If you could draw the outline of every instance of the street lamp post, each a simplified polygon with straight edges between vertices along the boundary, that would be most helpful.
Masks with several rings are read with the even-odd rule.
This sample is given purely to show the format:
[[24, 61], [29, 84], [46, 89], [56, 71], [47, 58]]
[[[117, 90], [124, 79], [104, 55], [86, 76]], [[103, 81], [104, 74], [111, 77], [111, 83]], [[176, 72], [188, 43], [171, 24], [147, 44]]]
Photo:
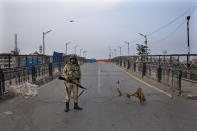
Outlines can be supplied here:
[[77, 56], [77, 49], [78, 45], [75, 45], [74, 48], [74, 52]]
[[83, 57], [85, 57], [85, 49], [83, 52]]
[[83, 52], [83, 56], [86, 57], [87, 55], [87, 51], [84, 50]]
[[43, 32], [43, 55], [45, 55], [45, 35], [51, 32], [53, 30], [50, 30], [46, 32]]
[[118, 49], [114, 49], [114, 57], [118, 56], [117, 55], [117, 52], [116, 54], [117, 50]]
[[144, 44], [145, 42], [146, 47], [147, 45], [147, 35], [144, 35], [140, 33], [137, 33], [140, 35], [144, 37], [145, 39]]
[[81, 47], [80, 51], [80, 55], [81, 57], [81, 53], [83, 49]]
[[189, 32], [189, 24], [190, 16], [188, 16], [186, 17], [187, 21], [187, 35], [188, 45], [188, 49], [187, 62], [187, 68], [189, 68], [190, 54], [190, 45]]
[[85, 52], [85, 57], [87, 57], [87, 53], [88, 51]]
[[114, 57], [113, 52], [112, 50], [111, 54], [112, 58]]
[[118, 46], [120, 51], [120, 57], [121, 55], [121, 51], [122, 47], [120, 46]]
[[109, 59], [111, 59], [111, 47], [109, 47]]
[[125, 42], [128, 46], [128, 57], [130, 53], [130, 51], [129, 47], [130, 43], [126, 41]]
[[70, 43], [71, 42], [66, 42], [66, 48], [65, 55], [67, 55], [68, 51], [67, 53], [67, 48]]

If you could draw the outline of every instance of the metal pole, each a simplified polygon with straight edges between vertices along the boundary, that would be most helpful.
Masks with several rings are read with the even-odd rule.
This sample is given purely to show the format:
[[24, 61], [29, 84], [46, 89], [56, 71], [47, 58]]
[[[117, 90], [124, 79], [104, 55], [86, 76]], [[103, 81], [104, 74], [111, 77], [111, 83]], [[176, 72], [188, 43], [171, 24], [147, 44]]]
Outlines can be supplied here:
[[147, 36], [145, 34], [144, 38], [145, 36], [145, 44], [147, 47]]
[[45, 35], [51, 32], [53, 30], [50, 30], [46, 32], [43, 32], [43, 55], [45, 55]]
[[144, 37], [145, 39], [144, 44], [145, 42], [146, 47], [147, 45], [147, 35], [144, 35], [140, 33], [137, 33], [140, 35]]
[[188, 46], [188, 50], [187, 63], [187, 68], [189, 68], [190, 54], [190, 45], [189, 32], [189, 24], [190, 16], [187, 16], [186, 20], [187, 18], [187, 34]]
[[83, 52], [83, 56], [86, 57], [87, 53], [88, 52], [84, 50]]
[[67, 48], [68, 44], [66, 42], [66, 48], [65, 55], [67, 55]]
[[43, 55], [45, 55], [45, 33], [43, 31]]
[[74, 53], [77, 54], [77, 49], [78, 45], [77, 44], [74, 48]]
[[87, 57], [87, 50], [86, 53], [85, 57]]
[[111, 59], [111, 48], [109, 48], [109, 59]]
[[70, 43], [71, 42], [67, 42], [66, 44], [66, 48], [65, 55], [67, 55], [67, 48]]
[[120, 57], [121, 55], [121, 51], [122, 47], [120, 47]]
[[129, 47], [130, 43], [128, 41], [128, 57], [130, 53], [130, 51]]
[[81, 57], [81, 53], [83, 49], [81, 47], [80, 51], [80, 55]]
[[119, 46], [120, 52], [120, 57], [121, 55], [121, 48], [123, 47]]
[[129, 47], [130, 43], [126, 41], [125, 42], [128, 46], [128, 57], [130, 53], [130, 51]]
[[115, 58], [117, 55], [116, 51], [118, 50], [114, 49], [114, 54]]
[[9, 53], [9, 68], [11, 68], [11, 57]]

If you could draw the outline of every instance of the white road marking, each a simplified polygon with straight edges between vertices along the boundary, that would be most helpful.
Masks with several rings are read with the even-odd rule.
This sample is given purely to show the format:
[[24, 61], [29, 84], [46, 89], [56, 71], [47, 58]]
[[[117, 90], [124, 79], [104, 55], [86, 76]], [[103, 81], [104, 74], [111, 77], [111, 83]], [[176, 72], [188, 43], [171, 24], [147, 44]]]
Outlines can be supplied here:
[[98, 88], [97, 89], [98, 93], [101, 93], [101, 74], [100, 63], [98, 63]]

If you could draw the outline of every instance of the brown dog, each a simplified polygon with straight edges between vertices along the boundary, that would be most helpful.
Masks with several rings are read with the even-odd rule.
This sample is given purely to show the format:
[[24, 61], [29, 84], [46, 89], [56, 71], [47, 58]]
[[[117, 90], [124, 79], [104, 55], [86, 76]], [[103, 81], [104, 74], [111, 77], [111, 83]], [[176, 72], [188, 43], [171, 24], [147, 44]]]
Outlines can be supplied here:
[[141, 105], [142, 104], [146, 101], [144, 94], [142, 93], [142, 89], [140, 88], [138, 88], [136, 92], [127, 93], [126, 95], [129, 99], [132, 95], [133, 96], [137, 97], [140, 101]]

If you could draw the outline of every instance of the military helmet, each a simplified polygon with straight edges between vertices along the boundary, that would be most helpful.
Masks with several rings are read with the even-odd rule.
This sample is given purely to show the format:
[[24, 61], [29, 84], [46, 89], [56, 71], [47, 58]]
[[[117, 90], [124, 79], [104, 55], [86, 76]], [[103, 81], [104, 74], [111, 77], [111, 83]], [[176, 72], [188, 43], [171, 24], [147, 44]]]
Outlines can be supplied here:
[[77, 55], [73, 54], [72, 54], [69, 59], [70, 59], [71, 62], [71, 59], [75, 59], [76, 63], [77, 64], [78, 64]]
[[77, 56], [74, 54], [73, 53], [70, 57], [70, 59], [76, 59], [77, 61]]

